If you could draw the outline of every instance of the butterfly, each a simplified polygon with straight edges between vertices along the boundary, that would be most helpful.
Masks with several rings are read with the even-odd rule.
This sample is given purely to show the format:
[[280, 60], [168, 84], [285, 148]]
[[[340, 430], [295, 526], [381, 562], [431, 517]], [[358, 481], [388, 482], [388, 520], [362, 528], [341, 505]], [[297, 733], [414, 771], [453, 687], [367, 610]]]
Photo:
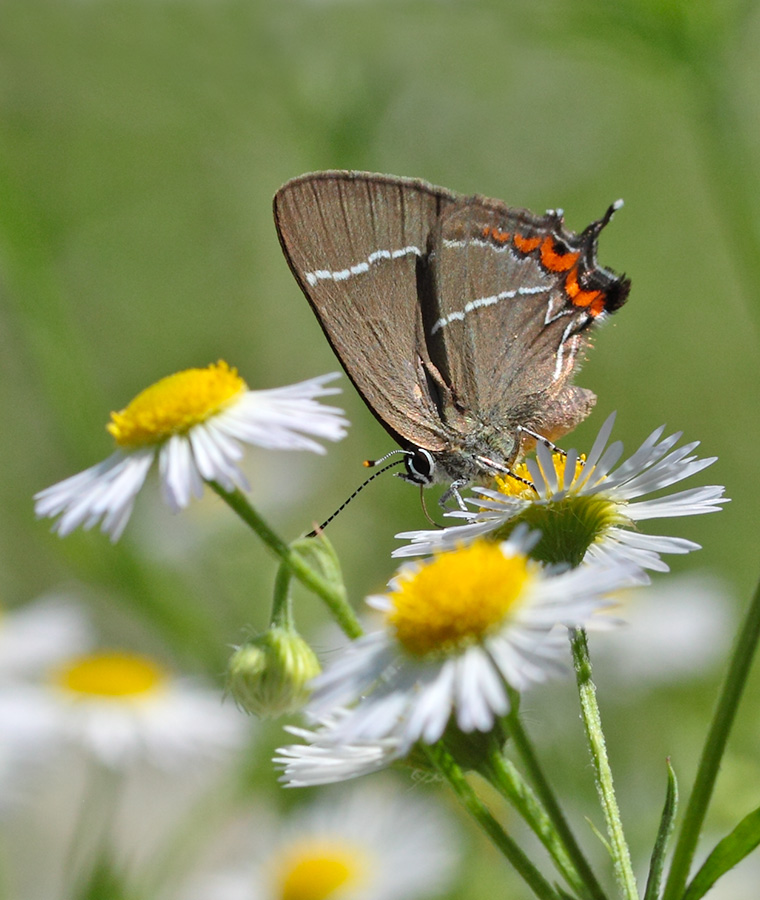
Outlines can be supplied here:
[[630, 280], [598, 265], [596, 258], [598, 236], [622, 202], [611, 204], [604, 216], [577, 234], [565, 228], [562, 210], [549, 210], [542, 216], [481, 196], [465, 196], [415, 179], [351, 171], [323, 171], [289, 180], [274, 196], [274, 219], [283, 251], [330, 344], [365, 403], [405, 453], [405, 479], [417, 484], [450, 482], [449, 496], [467, 483], [509, 470], [537, 440], [555, 441], [588, 416], [597, 398], [591, 391], [570, 383], [595, 325], [622, 306], [629, 294]]

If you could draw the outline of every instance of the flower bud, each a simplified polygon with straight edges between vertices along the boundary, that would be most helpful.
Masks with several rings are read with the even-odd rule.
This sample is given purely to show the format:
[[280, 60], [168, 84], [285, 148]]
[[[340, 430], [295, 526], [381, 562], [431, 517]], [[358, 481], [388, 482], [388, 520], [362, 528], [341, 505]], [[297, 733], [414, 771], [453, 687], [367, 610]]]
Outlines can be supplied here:
[[228, 664], [228, 688], [239, 707], [260, 717], [274, 717], [294, 712], [300, 709], [308, 699], [310, 693], [306, 684], [322, 670], [317, 658], [310, 646], [299, 634], [288, 628], [273, 626], [264, 633], [254, 638], [236, 649]]

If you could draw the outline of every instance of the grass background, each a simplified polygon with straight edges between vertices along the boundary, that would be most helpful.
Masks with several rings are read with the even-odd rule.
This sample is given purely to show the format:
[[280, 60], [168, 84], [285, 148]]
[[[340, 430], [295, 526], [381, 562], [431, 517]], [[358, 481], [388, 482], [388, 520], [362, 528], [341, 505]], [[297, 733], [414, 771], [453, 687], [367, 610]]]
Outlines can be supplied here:
[[[756, 4], [737, 0], [524, 0], [311, 2], [242, 0], [5, 0], [0, 11], [0, 451], [0, 600], [9, 607], [51, 590], [69, 590], [86, 598], [108, 633], [164, 654], [188, 669], [218, 674], [244, 623], [265, 626], [274, 568], [267, 555], [211, 496], [175, 519], [145, 490], [122, 542], [113, 548], [100, 533], [78, 533], [62, 542], [32, 517], [32, 493], [105, 457], [111, 449], [104, 422], [144, 386], [172, 371], [225, 358], [255, 387], [285, 385], [338, 367], [281, 254], [271, 217], [271, 196], [284, 180], [312, 169], [353, 168], [420, 177], [459, 191], [484, 193], [535, 210], [563, 206], [570, 228], [581, 229], [619, 196], [626, 202], [601, 240], [600, 261], [633, 279], [630, 302], [602, 329], [578, 381], [600, 397], [596, 412], [566, 444], [586, 447], [609, 411], [618, 410], [616, 433], [630, 450], [663, 421], [719, 459], [701, 483], [724, 483], [733, 501], [722, 514], [653, 526], [701, 542], [701, 553], [673, 560], [672, 570], [720, 578], [724, 603], [739, 614], [757, 577], [760, 483], [757, 478], [760, 290], [760, 220], [758, 213], [760, 15]], [[664, 757], [670, 753], [685, 787], [689, 784], [719, 677], [714, 667], [689, 684], [622, 696], [600, 689], [611, 750], [637, 858], [646, 859], [664, 789]], [[363, 478], [362, 460], [392, 448], [345, 378], [343, 404], [353, 423], [349, 438], [324, 456], [251, 454], [254, 502], [288, 540], [328, 515]], [[330, 529], [356, 602], [388, 580], [395, 531], [425, 526], [414, 489], [388, 477], [365, 492]], [[720, 833], [760, 801], [757, 765], [759, 679], [754, 676], [727, 762], [711, 825]], [[591, 796], [588, 771], [574, 711], [547, 720], [538, 692], [530, 704], [543, 749], [584, 812]], [[509, 879], [487, 850], [467, 896], [484, 896], [489, 879]], [[316, 603], [306, 596], [299, 602], [305, 628], [317, 619]]]

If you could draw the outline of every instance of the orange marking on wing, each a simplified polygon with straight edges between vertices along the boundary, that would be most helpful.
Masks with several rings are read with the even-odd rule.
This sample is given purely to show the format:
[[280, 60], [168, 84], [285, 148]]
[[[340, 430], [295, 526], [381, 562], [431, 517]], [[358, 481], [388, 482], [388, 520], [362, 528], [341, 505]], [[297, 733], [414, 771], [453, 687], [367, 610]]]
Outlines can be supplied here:
[[509, 241], [511, 237], [510, 233], [499, 229], [495, 227], [484, 226], [482, 230], [482, 236], [485, 238], [489, 238], [498, 243], [503, 244]]
[[521, 234], [515, 233], [513, 240], [516, 248], [522, 253], [527, 254], [538, 248], [543, 239], [539, 236], [531, 238], [524, 238]]
[[560, 272], [567, 271], [573, 267], [581, 254], [577, 252], [560, 254], [556, 252], [556, 245], [554, 239], [550, 236], [548, 236], [542, 241], [540, 253], [543, 266], [553, 272]]
[[578, 273], [577, 268], [572, 268], [565, 279], [565, 290], [573, 305], [583, 308], [590, 307], [589, 311], [592, 316], [598, 315], [603, 311], [606, 300], [605, 294], [600, 290], [590, 291], [582, 290], [578, 282], [577, 277]]

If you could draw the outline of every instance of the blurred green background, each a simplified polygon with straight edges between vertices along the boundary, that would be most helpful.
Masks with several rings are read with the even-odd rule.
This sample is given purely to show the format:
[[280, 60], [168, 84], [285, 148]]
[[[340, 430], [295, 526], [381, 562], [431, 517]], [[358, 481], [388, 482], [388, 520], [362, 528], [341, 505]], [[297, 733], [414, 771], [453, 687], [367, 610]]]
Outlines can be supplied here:
[[[98, 532], [58, 539], [32, 517], [32, 493], [109, 455], [106, 418], [146, 385], [172, 371], [225, 358], [255, 387], [273, 387], [334, 370], [338, 365], [283, 259], [272, 222], [271, 196], [284, 180], [313, 169], [352, 168], [420, 177], [461, 192], [481, 193], [536, 210], [563, 206], [569, 226], [579, 230], [621, 196], [626, 204], [601, 238], [600, 262], [632, 277], [631, 300], [599, 333], [578, 382], [599, 394], [597, 411], [564, 445], [585, 448], [610, 410], [618, 410], [616, 433], [631, 451], [661, 422], [720, 459], [698, 482], [726, 484], [732, 503], [719, 515], [654, 523], [649, 531], [686, 536], [704, 545], [700, 553], [671, 560], [674, 572], [709, 573], [722, 581], [722, 601], [739, 614], [758, 575], [758, 329], [760, 321], [760, 10], [743, 0], [673, 0], [456, 2], [187, 0], [4, 0], [0, 13], [0, 391], [3, 412], [0, 601], [10, 607], [55, 588], [79, 591], [120, 639], [146, 642], [188, 669], [219, 673], [244, 624], [265, 625], [275, 565], [213, 496], [175, 518], [144, 490], [123, 540], [114, 547]], [[719, 677], [711, 666], [692, 683], [625, 695], [599, 688], [612, 756], [637, 858], [648, 852], [661, 802], [667, 753], [688, 787]], [[254, 502], [283, 537], [293, 538], [337, 507], [365, 474], [360, 462], [393, 446], [343, 378], [351, 435], [326, 456], [250, 454]], [[329, 529], [356, 602], [390, 577], [394, 532], [425, 526], [416, 491], [390, 476], [368, 489]], [[759, 802], [757, 706], [760, 686], [755, 675], [732, 744], [711, 822], [718, 833]], [[539, 689], [529, 704], [543, 750], [586, 812], [593, 792], [575, 710], [547, 719]], [[300, 606], [305, 628], [319, 620], [317, 604], [304, 596]]]

